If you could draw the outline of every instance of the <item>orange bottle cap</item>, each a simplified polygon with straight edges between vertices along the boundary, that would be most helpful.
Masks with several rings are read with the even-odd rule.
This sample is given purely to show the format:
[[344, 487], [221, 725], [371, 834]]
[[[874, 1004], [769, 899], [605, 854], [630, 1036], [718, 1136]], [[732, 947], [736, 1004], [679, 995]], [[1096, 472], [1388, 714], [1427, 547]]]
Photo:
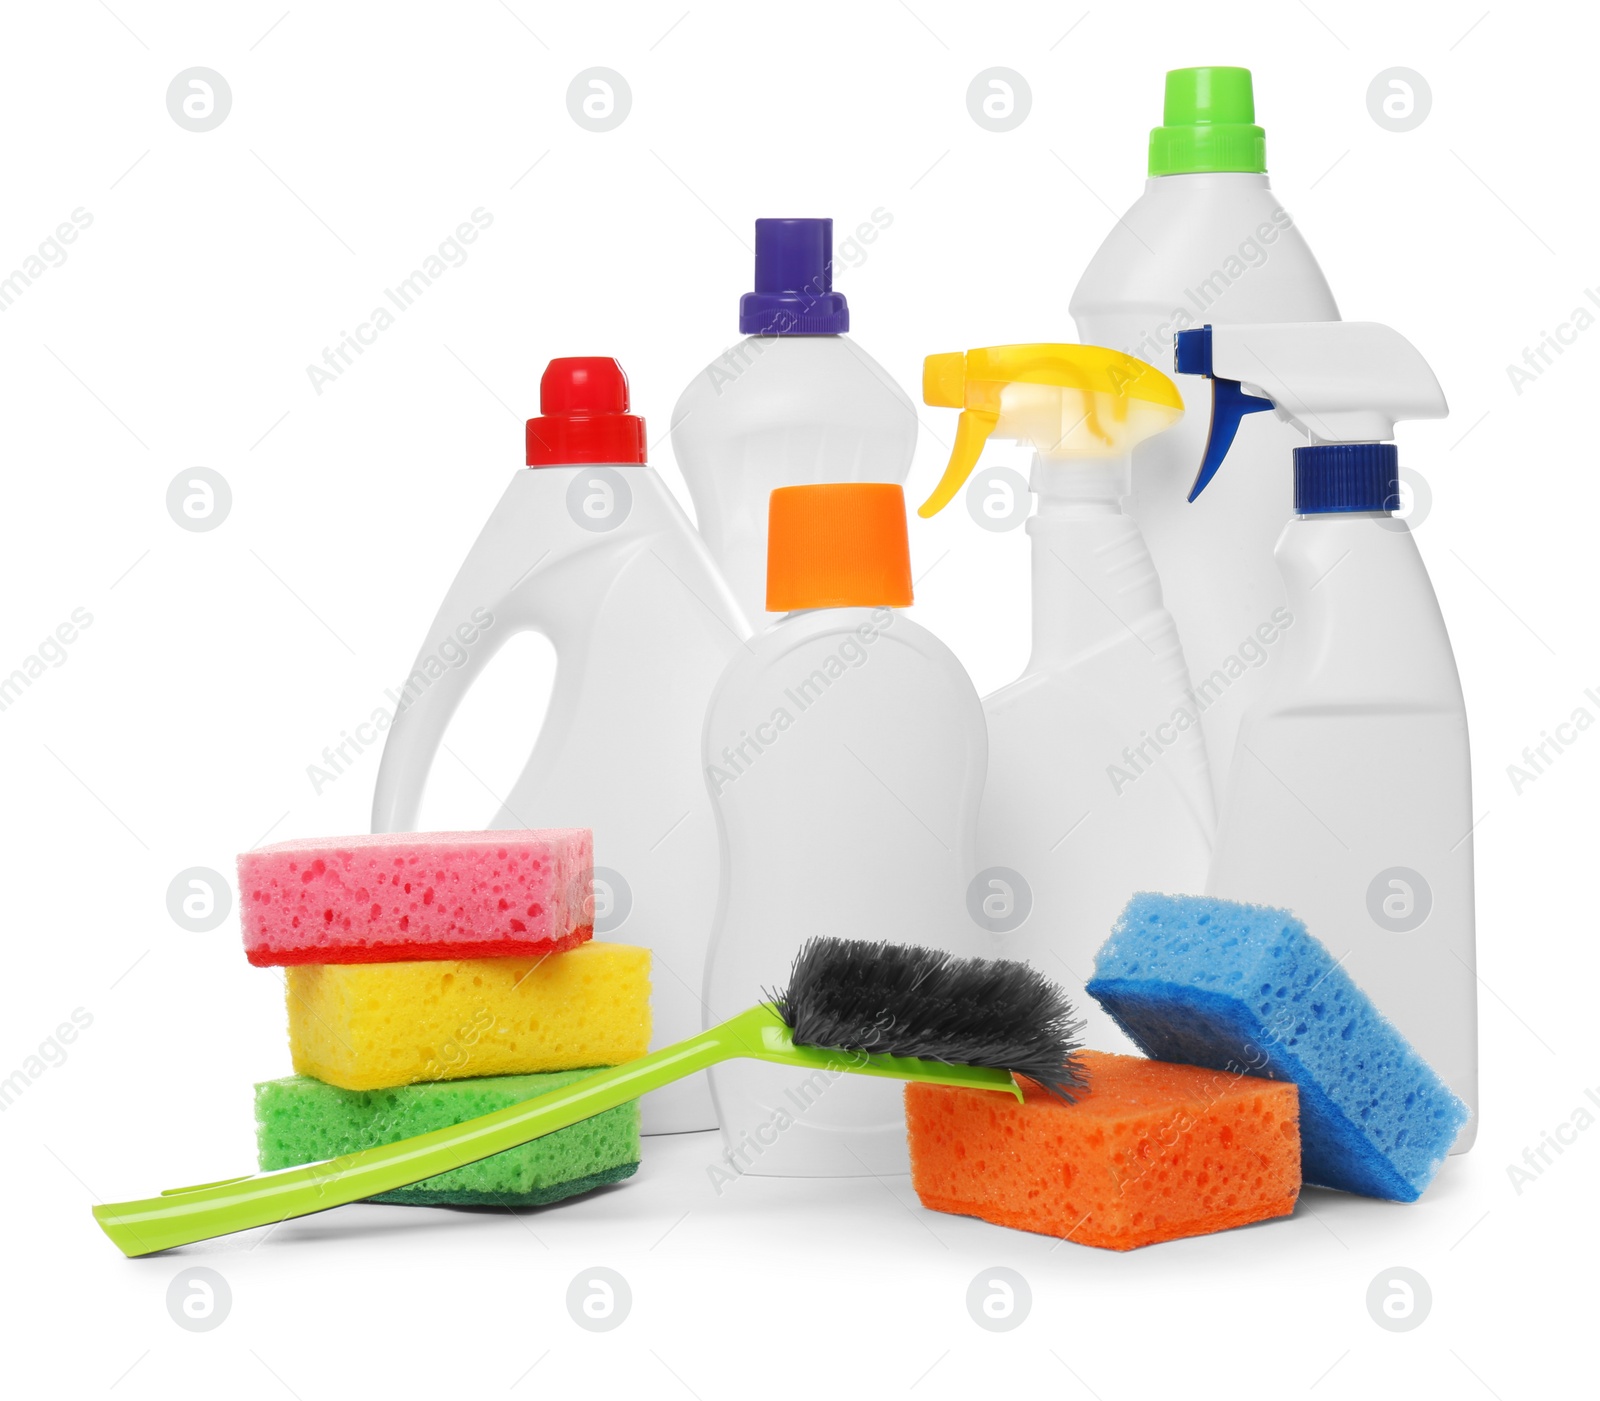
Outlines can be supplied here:
[[892, 483], [854, 482], [784, 487], [774, 490], [770, 496], [767, 589], [767, 609], [776, 612], [835, 607], [908, 607], [913, 601], [904, 495], [901, 486]]

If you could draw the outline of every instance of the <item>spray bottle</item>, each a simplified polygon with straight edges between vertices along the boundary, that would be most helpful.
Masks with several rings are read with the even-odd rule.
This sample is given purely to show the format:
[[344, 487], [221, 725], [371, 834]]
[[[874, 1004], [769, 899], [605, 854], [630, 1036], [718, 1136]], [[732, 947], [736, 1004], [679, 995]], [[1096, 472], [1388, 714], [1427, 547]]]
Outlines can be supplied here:
[[1422, 355], [1398, 333], [1378, 323], [1315, 323], [1202, 327], [1177, 335], [1177, 368], [1214, 381], [1210, 436], [1191, 500], [1217, 477], [1244, 415], [1270, 410], [1311, 442], [1293, 450], [1294, 515], [1275, 549], [1295, 622], [1266, 686], [1241, 725], [1207, 888], [1209, 894], [1292, 909], [1475, 1114], [1453, 1149], [1466, 1152], [1476, 1133], [1478, 1104], [1472, 807], [1467, 719], [1449, 637], [1429, 578], [1408, 526], [1392, 514], [1399, 504], [1395, 422], [1446, 416], [1444, 393]]
[[[532, 629], [551, 640], [559, 663], [546, 717], [525, 768], [492, 822], [492, 828], [591, 827], [597, 856], [595, 932], [653, 949], [653, 1046], [668, 1045], [701, 1029], [699, 989], [715, 902], [718, 858], [713, 815], [699, 767], [700, 733], [706, 702], [722, 669], [748, 636], [748, 626], [694, 529], [646, 457], [643, 420], [629, 413], [627, 380], [609, 357], [552, 359], [541, 381], [541, 416], [527, 421], [526, 458], [464, 562], [433, 622], [389, 732], [377, 780], [372, 829], [379, 832], [414, 829], [429, 771], [454, 710], [494, 653], [512, 636]], [[646, 1095], [642, 1106], [646, 1133], [712, 1129], [716, 1121], [704, 1075]]]
[[[740, 299], [739, 329], [745, 338], [700, 372], [682, 393], [673, 412], [672, 445], [694, 505], [700, 531], [750, 622], [758, 629], [775, 620], [765, 604], [768, 508], [771, 490], [788, 485], [866, 481], [904, 483], [912, 461], [918, 428], [915, 408], [904, 390], [849, 336], [850, 312], [845, 296], [833, 289], [833, 220], [823, 218], [756, 220], [754, 290]], [[857, 239], [870, 243], [893, 217], [881, 210], [855, 230]]]
[[[1263, 129], [1256, 125], [1251, 73], [1242, 67], [1176, 69], [1166, 75], [1164, 123], [1150, 132], [1148, 178], [1143, 194], [1115, 224], [1083, 274], [1069, 305], [1081, 338], [1166, 365], [1174, 332], [1204, 324], [1338, 320], [1339, 312], [1326, 280], [1299, 229], [1269, 188]], [[1189, 672], [1207, 704], [1201, 721], [1214, 778], [1222, 795], [1240, 719], [1266, 682], [1278, 646], [1261, 649], [1254, 636], [1286, 605], [1283, 584], [1270, 553], [1292, 511], [1290, 486], [1280, 462], [1297, 440], [1288, 428], [1272, 420], [1254, 420], [1241, 435], [1231, 472], [1192, 507], [1183, 500], [1203, 446], [1203, 415], [1195, 413], [1175, 430], [1145, 443], [1135, 453], [1127, 508], [1145, 534], [1183, 644]], [[1207, 402], [1208, 387], [1180, 373], [1175, 379], [1186, 405]]]
[[1026, 525], [1032, 542], [1032, 653], [1022, 677], [985, 699], [991, 754], [979, 832], [980, 879], [971, 899], [972, 918], [991, 935], [990, 955], [1023, 958], [1076, 991], [1089, 1019], [1087, 1042], [1105, 1049], [1127, 1049], [1122, 1033], [1082, 992], [1096, 949], [1135, 890], [1198, 892], [1203, 888], [1215, 818], [1205, 751], [1177, 633], [1138, 524], [1121, 509], [1132, 452], [1176, 423], [1183, 410], [1174, 383], [1152, 366], [1116, 351], [1071, 344], [1035, 344], [930, 356], [925, 362], [924, 399], [930, 405], [961, 408], [954, 450], [942, 481], [919, 513], [932, 516], [960, 490], [991, 436], [1033, 445], [1031, 484], [1039, 508]]

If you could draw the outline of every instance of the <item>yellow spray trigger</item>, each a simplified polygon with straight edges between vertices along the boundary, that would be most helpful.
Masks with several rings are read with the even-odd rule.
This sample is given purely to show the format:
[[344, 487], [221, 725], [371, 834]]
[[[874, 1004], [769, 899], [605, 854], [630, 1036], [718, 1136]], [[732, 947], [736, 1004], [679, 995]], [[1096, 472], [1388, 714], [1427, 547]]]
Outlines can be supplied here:
[[1037, 343], [984, 348], [925, 357], [923, 400], [933, 407], [961, 407], [955, 444], [941, 481], [917, 513], [925, 519], [937, 513], [960, 491], [974, 469], [991, 434], [1029, 442], [1043, 458], [1119, 457], [1141, 440], [1168, 427], [1182, 414], [1182, 399], [1171, 379], [1141, 360], [1101, 347], [1058, 343]]
[[918, 509], [919, 517], [930, 518], [939, 512], [961, 489], [980, 459], [984, 445], [999, 420], [999, 413], [967, 408], [959, 415], [955, 442], [949, 462], [933, 493]]

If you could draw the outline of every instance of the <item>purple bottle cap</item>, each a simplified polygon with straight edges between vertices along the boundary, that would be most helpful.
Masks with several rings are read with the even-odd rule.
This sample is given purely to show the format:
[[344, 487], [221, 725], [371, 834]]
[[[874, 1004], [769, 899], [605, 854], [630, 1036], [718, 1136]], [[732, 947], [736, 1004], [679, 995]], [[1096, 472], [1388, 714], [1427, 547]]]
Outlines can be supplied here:
[[741, 297], [739, 330], [746, 335], [838, 334], [849, 330], [849, 312], [845, 296], [832, 290], [832, 220], [827, 218], [756, 219], [755, 290]]

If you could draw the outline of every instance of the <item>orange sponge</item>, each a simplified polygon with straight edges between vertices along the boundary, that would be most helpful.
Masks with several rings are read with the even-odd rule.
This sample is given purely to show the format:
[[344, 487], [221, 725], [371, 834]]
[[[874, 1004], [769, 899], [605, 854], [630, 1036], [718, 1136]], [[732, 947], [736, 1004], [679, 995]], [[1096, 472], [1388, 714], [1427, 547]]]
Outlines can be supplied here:
[[905, 1094], [913, 1185], [924, 1207], [1120, 1251], [1291, 1214], [1302, 1182], [1297, 1088], [1293, 1083], [1084, 1050], [1090, 1089], [1071, 1106], [1024, 1080], [1024, 1103], [993, 1092], [909, 1083]]

